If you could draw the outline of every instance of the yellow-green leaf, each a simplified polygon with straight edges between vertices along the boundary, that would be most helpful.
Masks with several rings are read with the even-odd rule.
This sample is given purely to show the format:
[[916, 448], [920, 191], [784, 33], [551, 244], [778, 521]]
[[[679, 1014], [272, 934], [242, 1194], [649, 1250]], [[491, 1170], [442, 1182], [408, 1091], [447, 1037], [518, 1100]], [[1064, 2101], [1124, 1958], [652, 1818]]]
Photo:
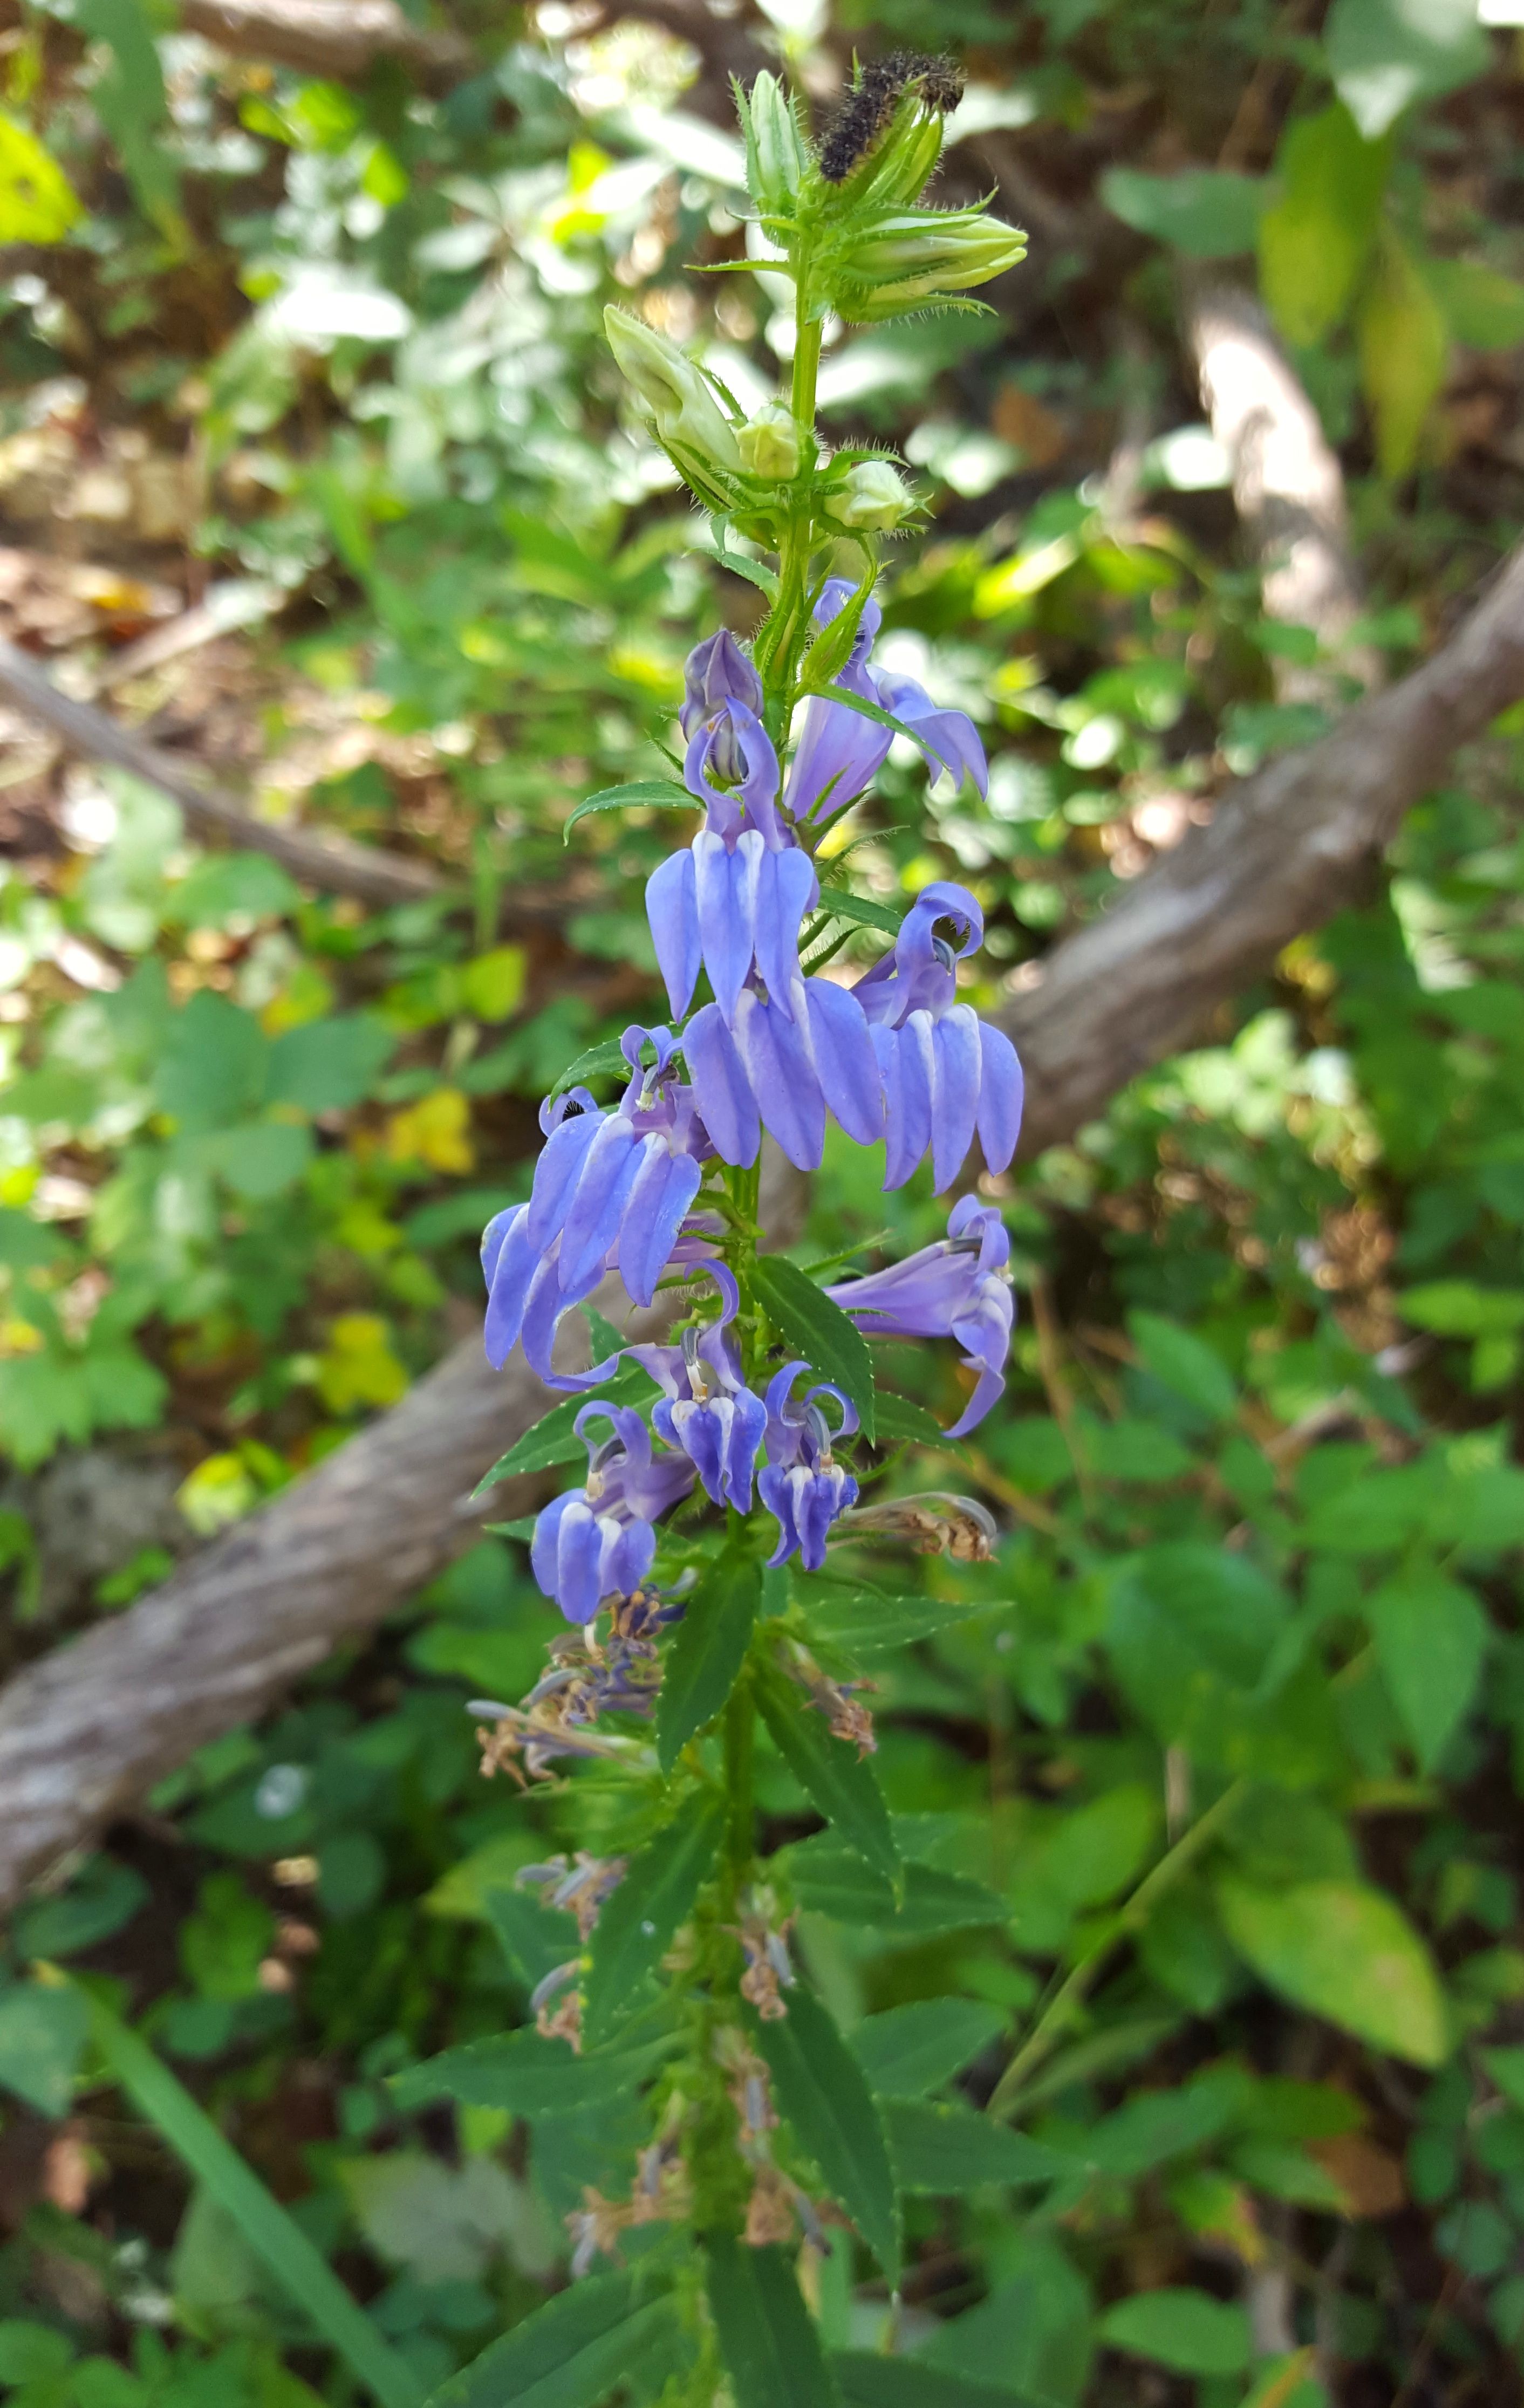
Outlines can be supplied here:
[[1445, 380], [1450, 337], [1443, 310], [1407, 250], [1388, 231], [1382, 239], [1373, 274], [1362, 302], [1358, 329], [1362, 382], [1373, 417], [1378, 466], [1387, 478], [1406, 476], [1415, 465], [1426, 420]]
[[1218, 1885], [1218, 1901], [1231, 1943], [1268, 1985], [1294, 2003], [1324, 2017], [1379, 2049], [1423, 2066], [1437, 2066], [1449, 2052], [1450, 2039], [1445, 2006], [1437, 1975], [1426, 1946], [1396, 1904], [1382, 1892], [1354, 1881], [1312, 1881], [1272, 1892], [1229, 1879]]
[[9, 116], [0, 112], [0, 241], [48, 244], [61, 241], [82, 214], [81, 207], [65, 176], [35, 135]]
[[1390, 142], [1363, 140], [1346, 108], [1338, 102], [1315, 116], [1296, 120], [1284, 136], [1275, 162], [1280, 198], [1259, 219], [1258, 235], [1260, 285], [1265, 302], [1286, 339], [1300, 346], [1316, 342], [1344, 317], [1372, 241], [1390, 159]]

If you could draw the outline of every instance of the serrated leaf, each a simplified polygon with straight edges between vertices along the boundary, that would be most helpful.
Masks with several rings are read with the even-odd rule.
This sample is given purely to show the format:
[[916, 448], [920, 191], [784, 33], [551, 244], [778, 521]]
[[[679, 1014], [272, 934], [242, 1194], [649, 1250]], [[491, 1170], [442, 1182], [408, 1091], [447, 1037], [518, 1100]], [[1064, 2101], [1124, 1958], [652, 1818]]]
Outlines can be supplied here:
[[962, 2106], [913, 2100], [889, 2100], [884, 2104], [884, 2120], [898, 2186], [904, 2193], [952, 2198], [987, 2186], [1024, 2186], [1045, 2185], [1084, 2171], [1081, 2162]]
[[822, 921], [835, 917], [894, 938], [898, 936], [904, 915], [881, 903], [844, 889], [824, 884], [821, 890], [818, 910]]
[[755, 1558], [727, 1548], [701, 1579], [688, 1599], [684, 1614], [666, 1650], [656, 1719], [658, 1758], [663, 1770], [669, 1772], [683, 1748], [724, 1709], [745, 1659], [762, 1595], [762, 1572]]
[[651, 2287], [650, 2272], [638, 2268], [586, 2277], [546, 2301], [429, 2397], [432, 2408], [596, 2408], [675, 2312], [668, 2297], [642, 2297]]
[[397, 2107], [406, 2114], [445, 2097], [464, 2105], [496, 2108], [519, 2115], [567, 2114], [625, 2097], [671, 2045], [664, 2041], [640, 2047], [574, 2055], [562, 2042], [545, 2039], [531, 2027], [455, 2047], [390, 2078], [390, 2086]]
[[595, 2046], [625, 2014], [642, 2004], [642, 1987], [691, 1911], [699, 1888], [712, 1868], [724, 1829], [724, 1810], [717, 1798], [686, 1802], [676, 1818], [633, 1856], [621, 1882], [602, 1906], [592, 1941], [588, 1972], [583, 1987], [585, 2037]]
[[858, 1756], [854, 1747], [834, 1736], [825, 1721], [775, 1666], [758, 1667], [758, 1703], [765, 1723], [786, 1763], [817, 1811], [878, 1875], [897, 1890], [900, 1878], [900, 1860], [883, 1795], [870, 1762]]
[[1231, 1943], [1264, 1981], [1285, 1997], [1380, 2049], [1427, 2068], [1440, 2064], [1449, 2052], [1450, 2039], [1443, 1991], [1426, 1946], [1397, 1905], [1386, 1894], [1356, 1882], [1314, 1882], [1269, 1892], [1230, 1880], [1218, 1884], [1218, 1901]]
[[849, 1585], [800, 1578], [796, 1584], [796, 1597], [804, 1612], [810, 1638], [837, 1647], [855, 1657], [896, 1652], [915, 1641], [957, 1627], [982, 1609], [982, 1601], [971, 1598], [953, 1602], [922, 1595], [897, 1597], [859, 1584]]
[[875, 1394], [875, 1442], [882, 1445], [888, 1441], [923, 1444], [937, 1447], [956, 1446], [957, 1441], [949, 1441], [942, 1426], [926, 1406], [892, 1391], [878, 1389]]
[[554, 1101], [568, 1089], [597, 1078], [621, 1076], [627, 1080], [630, 1068], [624, 1056], [621, 1039], [609, 1039], [583, 1052], [562, 1070], [549, 1092], [547, 1101]]
[[720, 527], [712, 528], [712, 554], [717, 565], [729, 573], [750, 582], [772, 601], [776, 601], [779, 591], [778, 576], [763, 563], [730, 549], [726, 543]]
[[697, 799], [674, 781], [656, 779], [626, 782], [597, 792], [580, 802], [565, 821], [563, 842], [568, 842], [572, 829], [581, 820], [591, 814], [624, 809], [702, 809]]
[[841, 2408], [840, 2397], [822, 2354], [817, 2329], [807, 2310], [789, 2262], [778, 2246], [749, 2247], [727, 2235], [709, 2234], [705, 2239], [707, 2300], [719, 2337], [721, 2353], [739, 2408]]
[[775, 2101], [832, 2192], [875, 2256], [893, 2287], [900, 2261], [901, 2233], [893, 2171], [880, 2114], [862, 2071], [826, 2008], [811, 1991], [798, 1985], [786, 1995], [786, 2014], [772, 2021], [750, 2015], [752, 2040], [769, 2065]]
[[841, 1388], [856, 1406], [864, 1436], [871, 1442], [874, 1436], [876, 1398], [871, 1359], [866, 1340], [847, 1315], [794, 1264], [780, 1255], [759, 1257], [753, 1274], [755, 1288], [769, 1316], [788, 1345], [807, 1360], [824, 1380]]
[[876, 2096], [882, 2099], [912, 2100], [942, 2087], [1005, 2030], [1006, 2017], [999, 2010], [981, 2000], [952, 1997], [909, 2002], [870, 2016], [855, 2027], [848, 2042]]
[[[481, 1481], [472, 1495], [479, 1497], [502, 1480], [542, 1470], [582, 1456], [585, 1443], [575, 1432], [576, 1418], [590, 1398], [582, 1393], [555, 1405], [526, 1431]], [[640, 1364], [625, 1364], [596, 1393], [600, 1400], [618, 1407], [638, 1407], [656, 1393], [656, 1384]]]
[[840, 705], [907, 738], [920, 748], [921, 739], [914, 731], [893, 714], [844, 687], [834, 683], [823, 685], [807, 685], [800, 688], [799, 699], [818, 698], [824, 701]]
[[895, 1885], [831, 1831], [819, 1834], [788, 1849], [787, 1865], [796, 1899], [802, 1909], [848, 1925], [874, 1929], [899, 1945], [959, 1930], [1006, 1926], [1011, 1914], [1007, 1901], [980, 1883], [913, 1861], [904, 1866], [898, 1901]]

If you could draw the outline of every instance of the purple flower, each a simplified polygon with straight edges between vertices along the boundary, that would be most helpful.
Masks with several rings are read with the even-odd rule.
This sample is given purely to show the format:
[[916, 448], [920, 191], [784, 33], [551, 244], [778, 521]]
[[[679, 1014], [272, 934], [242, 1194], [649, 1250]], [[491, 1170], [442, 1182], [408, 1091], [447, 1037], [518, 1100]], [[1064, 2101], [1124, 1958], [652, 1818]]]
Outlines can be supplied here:
[[766, 1398], [768, 1463], [757, 1477], [761, 1501], [779, 1522], [780, 1541], [769, 1564], [778, 1566], [798, 1552], [806, 1570], [819, 1570], [824, 1564], [827, 1531], [838, 1515], [855, 1504], [858, 1492], [856, 1480], [832, 1459], [833, 1436], [817, 1398], [830, 1396], [842, 1410], [835, 1439], [852, 1435], [858, 1427], [857, 1411], [841, 1390], [826, 1383], [813, 1386], [797, 1405], [790, 1395], [799, 1374], [810, 1368], [803, 1360], [785, 1364], [770, 1382]]
[[867, 1338], [954, 1338], [964, 1350], [967, 1366], [979, 1371], [975, 1390], [961, 1416], [945, 1434], [953, 1440], [966, 1436], [984, 1419], [1004, 1391], [1003, 1366], [1008, 1354], [1014, 1312], [1009, 1268], [1010, 1239], [998, 1209], [964, 1196], [956, 1202], [949, 1217], [947, 1236], [887, 1269], [829, 1286], [825, 1292], [855, 1321]]
[[767, 1408], [743, 1382], [738, 1350], [728, 1328], [740, 1309], [740, 1289], [729, 1268], [717, 1261], [704, 1267], [722, 1293], [721, 1317], [702, 1329], [685, 1328], [678, 1346], [640, 1345], [628, 1349], [665, 1390], [652, 1415], [654, 1427], [667, 1444], [691, 1460], [707, 1495], [717, 1504], [730, 1504], [742, 1512], [750, 1512], [755, 1462], [767, 1425]]
[[[639, 1589], [651, 1567], [655, 1548], [654, 1520], [693, 1488], [694, 1469], [682, 1455], [654, 1459], [650, 1434], [638, 1412], [596, 1401], [582, 1408], [574, 1426], [589, 1448], [589, 1469], [583, 1488], [556, 1498], [538, 1517], [531, 1545], [531, 1566], [538, 1584], [573, 1624], [584, 1625], [592, 1621], [605, 1597], [627, 1597]], [[599, 1442], [585, 1438], [585, 1426], [600, 1417], [611, 1423], [613, 1435]]]
[[[822, 824], [866, 791], [888, 754], [893, 733], [841, 704], [814, 697], [808, 703], [784, 799], [794, 822]], [[962, 711], [939, 708], [913, 677], [871, 668], [869, 656], [883, 618], [878, 603], [870, 597], [864, 609], [850, 657], [834, 683], [894, 715], [913, 735], [936, 770], [944, 771], [959, 782], [967, 774], [983, 796], [987, 790], [987, 769], [982, 743], [971, 720]], [[845, 607], [855, 589], [846, 580], [828, 580], [815, 610], [816, 625], [826, 627]]]
[[805, 979], [797, 972], [784, 994], [767, 991], [753, 978], [739, 996], [733, 1027], [716, 1004], [706, 1005], [687, 1023], [683, 1040], [697, 1103], [716, 1152], [727, 1161], [748, 1164], [755, 1158], [760, 1126], [768, 1128], [788, 1158], [804, 1170], [817, 1168], [822, 1158], [827, 1112], [860, 1144], [873, 1144], [884, 1132], [884, 1109], [881, 1075], [868, 1022], [854, 994], [824, 978]]
[[[902, 1185], [930, 1147], [939, 1193], [957, 1175], [977, 1130], [987, 1166], [997, 1171], [1010, 1164], [1020, 1131], [1024, 1075], [1010, 1039], [956, 1001], [956, 961], [979, 947], [984, 919], [975, 898], [959, 885], [938, 881], [924, 888], [901, 925], [893, 952], [881, 959], [853, 991], [868, 1017], [884, 1084], [887, 1138], [886, 1189]], [[943, 920], [955, 929], [951, 941], [936, 932]]]
[[[554, 1385], [576, 1387], [606, 1375], [612, 1363], [575, 1378], [554, 1373], [550, 1353], [559, 1317], [589, 1295], [614, 1263], [635, 1302], [649, 1305], [700, 1184], [702, 1163], [713, 1151], [688, 1088], [671, 1067], [676, 1043], [668, 1028], [625, 1030], [621, 1046], [632, 1073], [625, 1096], [614, 1109], [600, 1111], [585, 1089], [575, 1089], [540, 1111], [548, 1140], [537, 1162], [530, 1202], [497, 1215], [482, 1236], [482, 1262], [490, 1296], [484, 1335], [487, 1357], [498, 1369], [520, 1340], [532, 1368]], [[641, 1065], [641, 1048], [649, 1039], [657, 1058], [649, 1072]]]

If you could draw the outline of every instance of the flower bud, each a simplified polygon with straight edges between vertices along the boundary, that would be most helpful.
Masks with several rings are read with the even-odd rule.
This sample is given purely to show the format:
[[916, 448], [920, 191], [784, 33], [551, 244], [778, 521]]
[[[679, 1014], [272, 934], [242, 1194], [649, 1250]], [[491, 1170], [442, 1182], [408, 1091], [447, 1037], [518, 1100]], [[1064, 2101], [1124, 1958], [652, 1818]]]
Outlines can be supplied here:
[[745, 139], [748, 188], [758, 208], [767, 215], [789, 214], [806, 169], [806, 152], [793, 106], [777, 78], [765, 71], [757, 76], [749, 93], [737, 93], [738, 108]]
[[644, 322], [611, 306], [604, 313], [605, 331], [612, 352], [639, 404], [653, 423], [658, 440], [700, 497], [725, 506], [728, 500], [727, 480], [740, 472], [741, 462], [735, 431], [721, 408], [710, 380], [686, 354]]
[[791, 481], [798, 473], [801, 457], [799, 428], [789, 408], [780, 401], [767, 404], [748, 423], [739, 430], [737, 441], [742, 466], [750, 476], [782, 481]]
[[891, 286], [904, 295], [912, 286], [922, 295], [965, 288], [985, 281], [1017, 263], [1026, 253], [1026, 236], [1022, 232], [979, 211], [904, 211], [884, 218], [848, 247], [839, 264], [845, 278], [865, 287]]
[[842, 526], [860, 531], [887, 531], [898, 525], [915, 507], [913, 494], [887, 461], [870, 459], [854, 464], [839, 487], [828, 493], [825, 499], [826, 513]]

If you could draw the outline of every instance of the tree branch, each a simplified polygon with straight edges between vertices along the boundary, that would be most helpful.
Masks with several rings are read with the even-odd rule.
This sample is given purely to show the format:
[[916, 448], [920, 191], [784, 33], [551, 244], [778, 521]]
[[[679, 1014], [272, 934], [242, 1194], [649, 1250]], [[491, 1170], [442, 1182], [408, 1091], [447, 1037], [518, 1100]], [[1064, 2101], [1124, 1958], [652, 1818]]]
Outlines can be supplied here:
[[205, 782], [172, 755], [144, 741], [102, 711], [62, 692], [28, 654], [0, 639], [0, 697], [56, 734], [71, 752], [122, 769], [161, 790], [180, 805], [191, 824], [202, 832], [218, 834], [242, 849], [261, 852], [278, 860], [303, 882], [323, 890], [350, 894], [381, 908], [425, 899], [443, 891], [439, 878], [427, 865], [391, 855], [337, 835], [320, 835], [256, 820], [229, 793]]
[[425, 92], [443, 93], [482, 69], [470, 44], [453, 31], [426, 29], [412, 22], [394, 0], [180, 0], [180, 22], [229, 54], [272, 62], [309, 74], [342, 82], [363, 82], [381, 59], [394, 59]]
[[[373, 1627], [473, 1537], [482, 1513], [468, 1503], [471, 1485], [552, 1399], [517, 1359], [496, 1376], [467, 1340], [393, 1411], [122, 1616], [22, 1673], [0, 1696], [0, 1905], [62, 1865], [194, 1748], [258, 1713], [338, 1641]], [[1014, 1000], [1001, 1016], [1027, 1061], [1027, 1154], [1069, 1137], [1132, 1077], [1195, 1037], [1208, 1012], [1257, 977], [1292, 937], [1325, 921], [1357, 893], [1373, 854], [1460, 746], [1524, 692], [1524, 548], [1519, 549], [1459, 631], [1422, 669], [1357, 710], [1323, 741], [1268, 765], [1110, 910], [1056, 948], [1039, 988]], [[798, 1210], [769, 1202], [769, 1226], [779, 1234], [798, 1226]], [[510, 1515], [523, 1497], [499, 1489], [489, 1511]]]

